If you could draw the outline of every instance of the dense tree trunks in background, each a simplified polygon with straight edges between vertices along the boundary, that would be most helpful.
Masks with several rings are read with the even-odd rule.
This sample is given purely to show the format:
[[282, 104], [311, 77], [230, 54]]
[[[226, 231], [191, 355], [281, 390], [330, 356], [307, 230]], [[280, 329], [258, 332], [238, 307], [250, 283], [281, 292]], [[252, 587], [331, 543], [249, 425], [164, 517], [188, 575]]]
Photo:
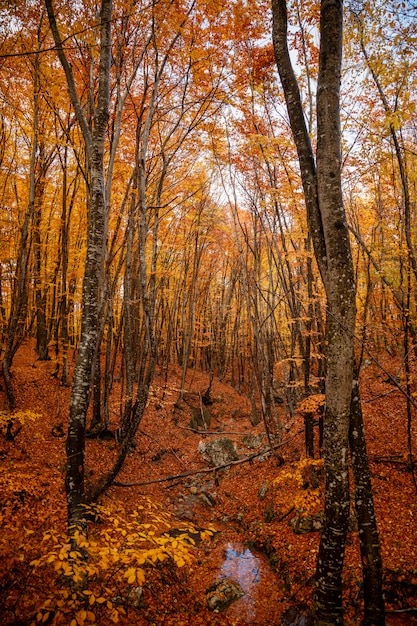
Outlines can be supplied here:
[[[29, 172], [29, 195], [28, 204], [21, 229], [15, 275], [13, 285], [10, 310], [6, 334], [5, 349], [2, 361], [2, 370], [5, 388], [7, 407], [12, 412], [16, 407], [16, 399], [10, 369], [12, 365], [14, 355], [24, 336], [23, 329], [26, 322], [26, 314], [28, 303], [28, 283], [30, 239], [30, 225], [34, 216], [36, 199], [38, 190], [38, 199], [41, 194], [36, 175], [39, 144], [39, 92], [40, 70], [40, 56], [36, 51], [33, 66], [33, 108], [32, 131], [33, 131]], [[40, 27], [39, 25], [37, 47], [40, 48]]]

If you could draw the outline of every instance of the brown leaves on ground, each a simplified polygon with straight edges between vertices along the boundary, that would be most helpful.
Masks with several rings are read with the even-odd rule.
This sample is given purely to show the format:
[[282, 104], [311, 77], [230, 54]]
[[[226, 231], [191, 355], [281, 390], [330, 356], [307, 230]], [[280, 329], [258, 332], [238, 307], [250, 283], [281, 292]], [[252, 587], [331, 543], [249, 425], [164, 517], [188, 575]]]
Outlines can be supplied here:
[[[304, 460], [303, 419], [299, 413], [293, 421], [281, 411], [286, 443], [278, 450], [285, 460], [284, 466], [270, 453], [218, 472], [197, 473], [210, 467], [198, 452], [198, 443], [218, 436], [231, 438], [241, 459], [263, 451], [262, 425], [251, 427], [251, 402], [228, 385], [215, 380], [211, 392], [209, 433], [196, 432], [189, 426], [209, 381], [206, 374], [189, 371], [183, 402], [178, 402], [181, 372], [174, 367], [156, 378], [137, 440], [118, 479], [119, 483], [143, 483], [132, 487], [113, 486], [101, 503], [104, 513], [90, 524], [89, 587], [62, 587], [62, 575], [75, 576], [77, 556], [65, 545], [65, 428], [70, 391], [51, 376], [55, 366], [50, 362], [38, 362], [29, 343], [18, 352], [13, 370], [18, 397], [14, 439], [6, 441], [3, 414], [0, 459], [1, 536], [0, 612], [4, 624], [66, 623], [131, 624], [235, 626], [249, 623], [261, 626], [280, 623], [285, 611], [295, 604], [301, 611], [311, 607], [319, 533], [295, 534], [288, 522], [295, 516], [319, 513], [322, 501], [320, 467], [309, 467]], [[388, 625], [417, 623], [417, 585], [417, 502], [411, 474], [407, 469], [407, 428], [404, 398], [374, 364], [363, 372], [361, 386], [377, 516], [383, 554]], [[349, 533], [345, 567], [346, 624], [359, 624], [362, 604], [361, 573], [357, 532]], [[246, 595], [218, 615], [207, 610], [205, 590], [224, 575], [240, 580]], [[86, 479], [93, 485], [108, 468], [120, 445], [114, 440], [87, 440]], [[116, 429], [121, 390], [115, 386], [112, 413]], [[383, 362], [387, 371], [396, 372], [396, 362]], [[204, 531], [215, 528], [214, 536]]]

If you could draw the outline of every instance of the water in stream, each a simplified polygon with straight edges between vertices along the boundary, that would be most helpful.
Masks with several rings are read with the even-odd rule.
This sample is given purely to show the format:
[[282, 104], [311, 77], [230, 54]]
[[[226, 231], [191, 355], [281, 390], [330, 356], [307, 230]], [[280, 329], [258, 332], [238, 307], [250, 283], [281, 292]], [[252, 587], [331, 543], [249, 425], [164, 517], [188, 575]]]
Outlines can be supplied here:
[[250, 624], [254, 622], [274, 622], [279, 614], [278, 602], [274, 602], [274, 597], [278, 600], [279, 592], [276, 577], [271, 571], [265, 558], [260, 555], [253, 554], [251, 550], [242, 544], [238, 543], [227, 543], [223, 549], [223, 561], [217, 578], [229, 578], [239, 583], [245, 595], [227, 608], [227, 615], [238, 617]]

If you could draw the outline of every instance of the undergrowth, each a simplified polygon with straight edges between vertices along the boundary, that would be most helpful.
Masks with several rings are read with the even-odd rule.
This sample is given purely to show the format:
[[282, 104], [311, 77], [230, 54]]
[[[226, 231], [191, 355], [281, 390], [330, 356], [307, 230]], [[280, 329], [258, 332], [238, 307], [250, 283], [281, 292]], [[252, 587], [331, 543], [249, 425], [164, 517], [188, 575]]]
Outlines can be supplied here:
[[[43, 624], [63, 624], [71, 626], [83, 626], [90, 623], [118, 623], [120, 618], [139, 608], [141, 603], [142, 586], [146, 584], [149, 569], [169, 560], [175, 567], [180, 568], [191, 564], [194, 558], [192, 552], [196, 536], [205, 541], [212, 534], [212, 530], [197, 530], [190, 524], [176, 531], [174, 537], [168, 533], [173, 526], [171, 516], [146, 499], [134, 512], [124, 516], [110, 507], [96, 506], [89, 514], [93, 513], [98, 523], [91, 525], [88, 539], [75, 531], [74, 540], [71, 544], [66, 534], [52, 528], [41, 533], [26, 527], [22, 529], [8, 525], [8, 546], [2, 545], [2, 554], [6, 557], [8, 572], [1, 582], [0, 591], [0, 609], [3, 615], [3, 624], [27, 623], [32, 625]], [[16, 542], [9, 543], [12, 529]]]

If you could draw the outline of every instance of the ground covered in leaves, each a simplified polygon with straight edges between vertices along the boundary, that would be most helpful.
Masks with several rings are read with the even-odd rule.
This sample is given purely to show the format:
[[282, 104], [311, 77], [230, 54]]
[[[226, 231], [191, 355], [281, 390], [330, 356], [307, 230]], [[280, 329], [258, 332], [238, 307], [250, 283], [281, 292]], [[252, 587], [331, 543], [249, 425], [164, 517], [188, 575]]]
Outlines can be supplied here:
[[[183, 399], [179, 399], [181, 371], [174, 367], [157, 375], [136, 442], [118, 479], [119, 485], [112, 487], [91, 516], [88, 539], [82, 536], [77, 547], [67, 545], [65, 535], [65, 429], [70, 391], [53, 378], [54, 363], [37, 361], [30, 342], [16, 354], [13, 373], [19, 406], [7, 435], [7, 415], [1, 413], [0, 458], [0, 620], [2, 624], [90, 624], [184, 625], [303, 624], [302, 615], [311, 606], [319, 532], [301, 532], [305, 520], [320, 520], [322, 497], [320, 462], [313, 466], [305, 463], [302, 415], [291, 418], [282, 406], [283, 444], [274, 455], [268, 451], [263, 425], [251, 426], [251, 401], [231, 387], [214, 379], [211, 391], [212, 404], [205, 408], [203, 425], [199, 424], [202, 408], [201, 398], [208, 386], [208, 375], [189, 370]], [[361, 388], [383, 561], [388, 625], [417, 624], [417, 500], [411, 472], [407, 470], [407, 421], [404, 397], [386, 375], [399, 373], [397, 361], [382, 359], [383, 371], [374, 362], [362, 371]], [[352, 525], [346, 554], [345, 577], [346, 624], [360, 624], [362, 604], [361, 573], [357, 533]], [[108, 469], [120, 445], [113, 439], [87, 440], [87, 479], [92, 485]], [[199, 444], [226, 437], [232, 441], [238, 457], [229, 468], [215, 472], [199, 451]], [[210, 611], [206, 603], [215, 584], [223, 578], [238, 582], [244, 595], [220, 612]], [[116, 384], [112, 401], [112, 427], [117, 429], [121, 395]], [[414, 444], [417, 428], [413, 424], [412, 433]]]

